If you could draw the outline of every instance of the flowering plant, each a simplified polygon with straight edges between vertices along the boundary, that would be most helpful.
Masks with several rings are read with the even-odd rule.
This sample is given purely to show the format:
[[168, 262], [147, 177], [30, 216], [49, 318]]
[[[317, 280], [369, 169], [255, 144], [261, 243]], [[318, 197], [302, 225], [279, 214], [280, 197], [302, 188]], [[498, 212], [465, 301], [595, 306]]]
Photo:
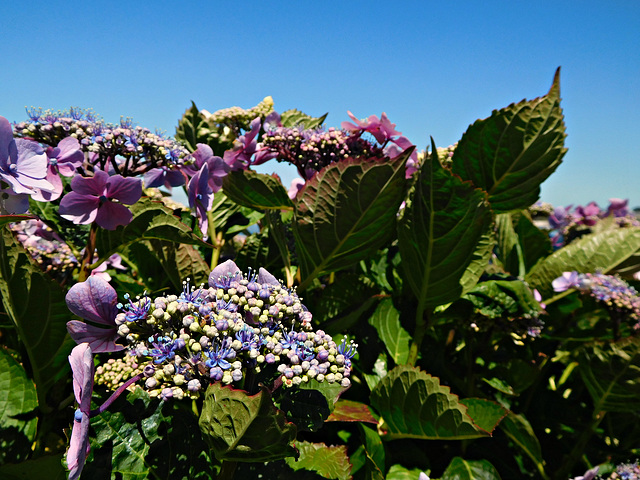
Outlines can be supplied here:
[[[560, 479], [609, 473], [636, 451], [639, 428], [627, 418], [640, 410], [638, 301], [634, 275], [639, 271], [640, 231], [625, 202], [616, 200], [605, 213], [592, 204], [572, 211], [548, 210], [542, 226], [531, 207], [538, 199], [540, 184], [558, 167], [565, 152], [558, 74], [547, 95], [508, 106], [471, 125], [456, 145], [419, 152], [384, 113], [361, 119], [350, 113], [340, 127], [325, 126], [326, 116], [313, 117], [296, 110], [275, 113], [272, 97], [249, 109], [234, 107], [211, 113], [192, 104], [179, 121], [175, 139], [136, 125], [128, 118], [111, 125], [87, 110], [48, 111], [29, 109], [27, 121], [13, 124], [0, 116], [0, 339], [0, 419], [0, 478], [105, 478], [356, 478], [527, 478]], [[259, 173], [270, 161], [293, 164], [299, 175], [288, 192], [278, 176]], [[623, 477], [637, 467], [628, 464], [610, 477]], [[572, 241], [556, 242], [559, 231]]]

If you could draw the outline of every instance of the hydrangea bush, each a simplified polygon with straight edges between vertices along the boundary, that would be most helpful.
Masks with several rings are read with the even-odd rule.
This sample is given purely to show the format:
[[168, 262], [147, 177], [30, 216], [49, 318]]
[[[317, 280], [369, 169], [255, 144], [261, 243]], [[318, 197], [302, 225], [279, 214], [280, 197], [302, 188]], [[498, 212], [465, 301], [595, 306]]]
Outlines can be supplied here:
[[[314, 117], [297, 110], [278, 112], [270, 96], [252, 108], [230, 107], [211, 113], [192, 104], [178, 122], [175, 138], [134, 124], [131, 118], [108, 124], [90, 110], [27, 110], [27, 120], [12, 124], [0, 116], [0, 293], [0, 384], [0, 478], [304, 478], [363, 479], [636, 478], [640, 427], [632, 420], [640, 411], [640, 299], [636, 289], [640, 260], [640, 226], [624, 200], [613, 199], [605, 211], [594, 205], [563, 209], [537, 203], [541, 184], [559, 166], [566, 150], [558, 71], [548, 94], [503, 108], [472, 124], [454, 146], [418, 149], [384, 113], [361, 119], [350, 112], [341, 126], [325, 126], [326, 114]], [[284, 161], [294, 166], [301, 177], [285, 188], [277, 175], [256, 173], [255, 166]]]

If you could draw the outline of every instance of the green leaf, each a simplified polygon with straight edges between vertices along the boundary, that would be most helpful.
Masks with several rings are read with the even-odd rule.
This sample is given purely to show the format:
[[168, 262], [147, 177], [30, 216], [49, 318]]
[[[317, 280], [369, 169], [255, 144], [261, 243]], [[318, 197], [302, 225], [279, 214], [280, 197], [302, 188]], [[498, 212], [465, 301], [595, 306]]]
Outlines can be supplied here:
[[496, 222], [498, 241], [497, 255], [505, 270], [515, 276], [523, 277], [538, 261], [552, 253], [551, 243], [547, 234], [536, 227], [528, 216], [523, 212], [513, 212], [496, 215]]
[[31, 215], [0, 215], [0, 228], [10, 223], [19, 222], [36, 218], [35, 216]]
[[193, 101], [191, 107], [187, 109], [180, 120], [176, 129], [176, 140], [183, 142], [191, 152], [196, 151], [198, 143], [207, 143], [207, 138], [199, 135], [199, 130], [206, 125], [204, 116], [200, 112]]
[[302, 383], [296, 388], [304, 390], [315, 390], [321, 393], [326, 399], [330, 411], [332, 413], [339, 398], [349, 387], [343, 387], [338, 383], [319, 382], [315, 379], [308, 379], [310, 381]]
[[134, 242], [153, 239], [166, 240], [179, 243], [208, 245], [196, 236], [189, 227], [174, 215], [172, 210], [161, 203], [143, 197], [135, 204], [130, 207], [133, 214], [133, 219], [128, 225], [119, 227], [112, 231], [99, 228], [96, 237], [96, 245], [101, 259], [105, 259], [122, 247]]
[[296, 460], [292, 458], [286, 458], [285, 461], [289, 467], [295, 471], [303, 469], [314, 471], [323, 478], [331, 479], [346, 480], [351, 479], [351, 466], [347, 452], [347, 447], [343, 445], [339, 446], [328, 446], [322, 443], [312, 443], [304, 441], [300, 442], [296, 442], [296, 446], [301, 456]]
[[510, 412], [501, 423], [500, 427], [509, 438], [537, 465], [539, 470], [543, 469], [544, 461], [542, 456], [540, 444], [529, 422], [524, 416]]
[[606, 411], [617, 412], [634, 412], [640, 409], [640, 337], [634, 336], [612, 343], [586, 345], [580, 350], [578, 358], [579, 365], [578, 370], [595, 404], [594, 412]]
[[321, 274], [336, 271], [350, 266], [367, 257], [392, 238], [397, 212], [405, 193], [404, 165], [412, 150], [408, 150], [394, 159], [374, 159], [366, 161], [349, 159], [329, 165], [316, 174], [299, 193], [295, 207], [294, 233], [296, 241], [296, 249], [302, 272], [301, 290], [307, 287], [312, 280]]
[[172, 284], [178, 291], [182, 290], [182, 281], [187, 278], [191, 278], [191, 285], [197, 287], [203, 283], [207, 283], [210, 271], [209, 267], [200, 254], [192, 245], [184, 244], [178, 244], [167, 241], [154, 239], [149, 242], [152, 247], [152, 251], [160, 262]]
[[32, 261], [30, 256], [16, 240], [7, 228], [2, 228], [0, 240], [0, 291], [5, 311], [14, 323], [29, 358], [33, 379], [38, 387], [37, 391], [39, 408], [47, 412], [46, 395], [51, 386], [69, 370], [67, 357], [72, 347], [73, 341], [65, 343], [68, 338], [65, 324], [71, 317], [65, 301], [65, 293], [59, 285], [45, 275]]
[[463, 179], [472, 181], [474, 185], [487, 191], [492, 208], [498, 213], [527, 208], [538, 200], [541, 184], [558, 166], [567, 150], [564, 146], [565, 129], [560, 101], [559, 69], [557, 69], [551, 89], [547, 95], [528, 101], [524, 100], [493, 113], [489, 118], [477, 121], [469, 127], [457, 145], [452, 158], [452, 171]]
[[278, 177], [259, 173], [249, 170], [231, 171], [223, 180], [223, 191], [228, 198], [237, 203], [246, 207], [263, 210], [293, 210], [293, 205], [287, 193]]
[[296, 435], [295, 425], [287, 422], [283, 412], [276, 409], [272, 402], [270, 392], [263, 386], [260, 392], [252, 396], [243, 391], [223, 386], [217, 382], [210, 385], [207, 390], [199, 423], [205, 439], [219, 460], [265, 462], [298, 455], [292, 444]]
[[272, 235], [269, 235], [269, 230], [265, 227], [261, 232], [247, 236], [241, 249], [237, 252], [235, 262], [242, 271], [246, 271], [250, 267], [254, 269], [262, 267], [274, 273], [273, 267], [279, 268], [282, 264], [277, 245]]
[[506, 416], [508, 412], [503, 406], [496, 402], [491, 400], [479, 398], [468, 398], [460, 400], [460, 403], [467, 407], [467, 415], [472, 418], [474, 423], [483, 430], [492, 433], [500, 422]]
[[411, 338], [408, 332], [402, 326], [400, 322], [400, 313], [394, 308], [391, 298], [385, 298], [379, 304], [374, 313], [369, 320], [369, 324], [375, 328], [378, 334], [385, 345], [390, 356], [396, 364], [406, 364], [409, 354], [409, 345]]
[[48, 455], [35, 459], [15, 464], [8, 464], [0, 466], [0, 477], [4, 480], [67, 480], [67, 473], [62, 466], [62, 454], [57, 455]]
[[410, 470], [400, 465], [397, 464], [390, 467], [389, 471], [387, 473], [386, 480], [419, 480], [420, 473], [422, 473], [422, 471], [418, 469], [414, 469]]
[[553, 293], [551, 284], [553, 280], [559, 277], [566, 271], [577, 271], [581, 273], [590, 273], [600, 269], [602, 273], [607, 273], [613, 270], [635, 254], [640, 248], [640, 227], [632, 227], [602, 232], [602, 233], [586, 235], [566, 246], [558, 250], [548, 257], [536, 264], [527, 275], [526, 279], [530, 286], [539, 290], [543, 298], [549, 298]]
[[[398, 366], [391, 371], [380, 381], [371, 394], [371, 404], [385, 421], [380, 430], [386, 431], [388, 439], [410, 438], [458, 440], [489, 436], [499, 421], [497, 404], [483, 404], [476, 399], [466, 400], [470, 407], [461, 402], [456, 395], [450, 393], [449, 387], [441, 385], [439, 379], [428, 374], [414, 367], [406, 366]], [[478, 416], [477, 421], [469, 415], [474, 414]], [[505, 413], [503, 408], [501, 415]]]
[[291, 109], [283, 112], [281, 115], [281, 122], [284, 127], [293, 127], [300, 126], [306, 129], [313, 129], [321, 126], [324, 122], [328, 114], [326, 113], [320, 117], [312, 117], [295, 109]]
[[441, 478], [441, 480], [500, 480], [500, 475], [492, 464], [486, 460], [472, 461], [465, 460], [460, 457], [454, 457]]
[[337, 402], [333, 411], [326, 421], [329, 422], [337, 421], [344, 422], [360, 422], [376, 424], [378, 423], [371, 411], [369, 406], [365, 404], [351, 400], [339, 399]]
[[331, 413], [327, 400], [323, 394], [317, 390], [290, 388], [285, 391], [279, 403], [279, 408], [285, 413], [287, 420], [295, 424], [299, 431], [316, 431], [321, 428]]
[[[435, 152], [423, 165], [415, 188], [398, 224], [398, 239], [404, 276], [417, 298], [427, 307], [434, 307], [454, 301], [475, 284], [486, 266], [493, 243], [491, 239], [492, 215], [484, 192], [461, 180], [442, 167]], [[432, 150], [437, 151], [432, 140]]]
[[37, 419], [35, 410], [38, 406], [36, 389], [32, 381], [28, 378], [24, 369], [6, 350], [0, 348], [0, 443], [3, 447], [0, 451], [0, 464], [9, 463], [16, 463], [26, 458], [31, 452], [31, 446], [35, 438], [37, 427]]
[[125, 398], [120, 397], [109, 410], [92, 419], [91, 427], [96, 433], [96, 437], [92, 441], [92, 453], [93, 457], [83, 470], [83, 478], [101, 478], [105, 469], [115, 475], [126, 480], [162, 479], [177, 478], [209, 479], [214, 476], [214, 460], [208, 457], [208, 449], [201, 436], [196, 417], [187, 409], [181, 408], [178, 402], [160, 402], [156, 399], [151, 399], [143, 389], [137, 389]]
[[373, 429], [368, 427], [363, 424], [360, 424], [360, 429], [364, 438], [365, 451], [376, 467], [375, 469], [383, 472], [386, 470], [385, 465], [385, 448], [379, 434]]

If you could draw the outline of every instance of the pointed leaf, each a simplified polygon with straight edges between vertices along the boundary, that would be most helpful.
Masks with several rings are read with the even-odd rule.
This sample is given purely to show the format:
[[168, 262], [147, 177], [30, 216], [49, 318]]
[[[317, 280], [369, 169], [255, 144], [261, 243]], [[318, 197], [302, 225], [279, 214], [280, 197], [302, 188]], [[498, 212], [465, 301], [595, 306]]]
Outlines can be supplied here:
[[312, 117], [295, 109], [291, 109], [283, 112], [281, 115], [281, 122], [284, 127], [293, 127], [300, 126], [306, 129], [312, 129], [320, 127], [324, 122], [328, 114], [326, 113], [320, 117]]
[[140, 240], [157, 239], [189, 244], [195, 244], [208, 245], [192, 233], [190, 228], [174, 215], [172, 210], [161, 203], [153, 201], [147, 198], [143, 198], [130, 207], [133, 214], [133, 220], [128, 225], [119, 227], [115, 230], [111, 231], [99, 228], [96, 239], [96, 246], [101, 258], [105, 259], [117, 251], [120, 247]]
[[390, 356], [397, 365], [404, 364], [407, 362], [409, 354], [409, 343], [411, 339], [410, 335], [402, 326], [400, 322], [400, 313], [394, 308], [391, 298], [385, 298], [380, 303], [374, 313], [369, 320], [369, 324], [375, 328], [378, 334], [385, 345]]
[[582, 348], [578, 358], [579, 363], [578, 370], [595, 404], [594, 411], [634, 412], [640, 409], [640, 337], [635, 336], [613, 343], [588, 345]]
[[633, 227], [607, 231], [601, 233], [586, 235], [568, 245], [558, 250], [548, 257], [536, 264], [527, 275], [526, 279], [530, 286], [539, 290], [543, 298], [549, 298], [553, 293], [551, 282], [561, 276], [563, 272], [576, 270], [580, 273], [594, 272], [598, 269], [607, 274], [633, 255], [640, 249], [640, 227]]
[[190, 278], [192, 286], [198, 286], [203, 283], [207, 283], [208, 276], [210, 272], [210, 268], [204, 260], [199, 252], [191, 245], [154, 239], [149, 242], [152, 251], [161, 264], [174, 287], [178, 290], [182, 290], [182, 282], [188, 278]]
[[0, 215], [0, 228], [5, 226], [5, 225], [9, 223], [20, 222], [26, 220], [35, 219], [36, 217], [32, 215]]
[[49, 455], [40, 457], [36, 459], [23, 462], [16, 464], [5, 464], [0, 466], [0, 477], [4, 480], [67, 480], [67, 473], [62, 465], [62, 460], [63, 454]]
[[378, 423], [376, 419], [373, 415], [369, 406], [365, 404], [351, 400], [339, 399], [336, 404], [334, 410], [326, 421], [329, 422], [335, 421], [348, 422], [359, 422], [376, 424]]
[[491, 463], [485, 460], [475, 461], [468, 461], [456, 456], [451, 462], [443, 474], [440, 480], [500, 480], [500, 476], [495, 468]]
[[565, 129], [560, 101], [559, 68], [548, 95], [528, 101], [524, 100], [492, 113], [491, 117], [477, 121], [468, 128], [455, 149], [452, 160], [452, 171], [464, 179], [472, 181], [474, 185], [487, 191], [492, 208], [499, 213], [526, 208], [538, 200], [541, 184], [558, 166], [567, 150], [564, 146]]
[[500, 422], [504, 419], [508, 412], [504, 407], [495, 401], [479, 398], [469, 398], [460, 400], [460, 403], [467, 407], [467, 413], [473, 420], [476, 425], [487, 432], [492, 433]]
[[287, 193], [278, 177], [259, 173], [249, 170], [241, 170], [230, 172], [223, 180], [223, 191], [231, 200], [246, 207], [263, 210], [293, 210], [293, 205]]
[[[492, 247], [490, 232], [492, 225], [492, 215], [484, 192], [461, 180], [442, 167], [437, 159], [437, 154], [433, 154], [422, 167], [416, 186], [398, 224], [398, 238], [404, 276], [417, 298], [428, 307], [433, 307], [454, 301], [475, 284], [484, 269]], [[431, 148], [436, 151], [434, 144]]]
[[528, 456], [533, 460], [540, 469], [544, 463], [542, 456], [540, 444], [528, 420], [524, 416], [510, 412], [505, 419], [501, 422], [500, 427], [511, 440]]
[[306, 287], [317, 275], [346, 268], [367, 257], [391, 238], [396, 220], [397, 210], [403, 200], [405, 191], [404, 163], [413, 150], [409, 149], [394, 159], [374, 159], [366, 161], [349, 159], [329, 165], [316, 174], [305, 186], [298, 195], [295, 210], [294, 232], [296, 240], [296, 249], [302, 271], [302, 287]]
[[461, 402], [456, 395], [450, 393], [449, 387], [441, 385], [439, 379], [428, 374], [414, 367], [406, 366], [398, 366], [386, 375], [371, 393], [371, 404], [384, 419], [381, 429], [387, 433], [386, 438], [391, 439], [405, 438], [457, 440], [489, 436], [495, 425], [493, 420], [497, 411], [492, 405], [490, 413], [481, 412], [474, 404], [474, 414], [481, 413], [479, 423], [492, 430], [485, 430], [470, 417], [468, 407]]
[[364, 438], [364, 442], [366, 454], [371, 460], [375, 466], [374, 470], [382, 472], [386, 471], [385, 463], [386, 459], [385, 448], [381, 438], [377, 431], [362, 424], [360, 424], [360, 429]]
[[420, 473], [424, 473], [418, 469], [414, 469], [410, 470], [400, 465], [396, 464], [396, 465], [391, 466], [387, 473], [386, 480], [419, 480]]
[[269, 391], [263, 386], [260, 392], [252, 396], [241, 390], [236, 390], [230, 387], [224, 387], [219, 383], [212, 383], [207, 390], [199, 423], [205, 439], [219, 460], [260, 462], [281, 459], [287, 457], [297, 456], [296, 450], [292, 445], [296, 435], [296, 426], [286, 421], [284, 414], [273, 405]]
[[206, 125], [204, 117], [200, 112], [193, 101], [191, 107], [187, 109], [180, 120], [176, 129], [176, 140], [183, 142], [191, 152], [196, 151], [198, 143], [207, 143], [205, 138], [201, 137], [198, 133], [199, 129]]
[[346, 480], [351, 478], [351, 464], [350, 464], [346, 446], [328, 446], [322, 443], [312, 443], [304, 441], [300, 442], [296, 442], [296, 446], [301, 456], [296, 460], [292, 458], [286, 458], [285, 461], [289, 467], [295, 471], [303, 469], [313, 471], [322, 477], [329, 479]]
[[32, 380], [28, 378], [24, 369], [5, 349], [0, 349], [0, 442], [2, 446], [0, 453], [0, 464], [11, 462], [16, 463], [25, 459], [31, 452], [31, 446], [35, 438], [37, 426], [37, 415], [35, 411], [38, 405], [36, 390]]
[[64, 298], [65, 293], [59, 285], [45, 276], [38, 266], [33, 264], [30, 256], [16, 240], [7, 228], [2, 228], [0, 239], [0, 291], [5, 311], [14, 323], [28, 356], [32, 371], [33, 379], [37, 386], [38, 402], [41, 409], [48, 410], [45, 398], [49, 389], [69, 368], [66, 358], [72, 347], [73, 341], [65, 343], [65, 339], [69, 340], [66, 329], [66, 323], [71, 317]]

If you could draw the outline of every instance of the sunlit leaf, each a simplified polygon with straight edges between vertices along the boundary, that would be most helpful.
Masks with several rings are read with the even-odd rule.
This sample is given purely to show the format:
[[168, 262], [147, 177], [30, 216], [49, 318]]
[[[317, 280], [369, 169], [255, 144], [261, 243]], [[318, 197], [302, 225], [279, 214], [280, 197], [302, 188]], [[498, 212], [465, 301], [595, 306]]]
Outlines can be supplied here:
[[377, 424], [377, 420], [373, 415], [368, 405], [351, 400], [339, 399], [335, 405], [334, 411], [331, 414], [326, 421], [329, 422], [335, 421], [346, 422], [359, 422]]
[[547, 95], [528, 101], [524, 100], [500, 110], [495, 110], [489, 118], [477, 121], [468, 128], [455, 149], [452, 160], [452, 171], [463, 179], [472, 181], [474, 185], [488, 192], [492, 208], [498, 213], [527, 208], [538, 200], [541, 184], [558, 166], [567, 150], [564, 146], [565, 129], [560, 101], [559, 68], [551, 88]]
[[281, 115], [281, 122], [284, 127], [293, 127], [300, 126], [306, 129], [312, 129], [320, 127], [324, 122], [328, 114], [326, 113], [320, 117], [312, 117], [295, 109], [285, 110]]
[[304, 441], [300, 442], [296, 442], [296, 446], [301, 456], [296, 460], [292, 458], [285, 458], [287, 465], [295, 471], [303, 469], [314, 471], [323, 478], [342, 480], [346, 480], [351, 478], [351, 464], [350, 464], [346, 446], [329, 446], [322, 443], [312, 443]]
[[527, 419], [523, 416], [510, 412], [501, 423], [500, 427], [511, 440], [528, 456], [537, 464], [539, 469], [544, 465], [544, 462], [541, 451], [540, 443]]
[[394, 308], [391, 298], [385, 298], [379, 304], [377, 308], [369, 320], [369, 324], [375, 328], [382, 341], [385, 345], [390, 356], [396, 364], [403, 364], [407, 362], [409, 354], [409, 343], [411, 339], [410, 335], [402, 326], [400, 322], [400, 313]]
[[290, 199], [280, 180], [275, 176], [258, 173], [250, 170], [231, 171], [223, 180], [223, 191], [227, 197], [237, 203], [246, 207], [263, 210], [289, 210], [293, 209], [293, 204]]
[[480, 460], [470, 461], [463, 459], [460, 457], [454, 457], [440, 479], [443, 480], [500, 480], [500, 475], [492, 464], [486, 460]]
[[492, 214], [487, 202], [486, 193], [461, 180], [442, 167], [434, 153], [422, 166], [417, 184], [398, 224], [398, 238], [404, 276], [416, 297], [427, 307], [433, 307], [454, 301], [475, 284], [487, 263], [492, 246], [490, 232], [492, 225]]

